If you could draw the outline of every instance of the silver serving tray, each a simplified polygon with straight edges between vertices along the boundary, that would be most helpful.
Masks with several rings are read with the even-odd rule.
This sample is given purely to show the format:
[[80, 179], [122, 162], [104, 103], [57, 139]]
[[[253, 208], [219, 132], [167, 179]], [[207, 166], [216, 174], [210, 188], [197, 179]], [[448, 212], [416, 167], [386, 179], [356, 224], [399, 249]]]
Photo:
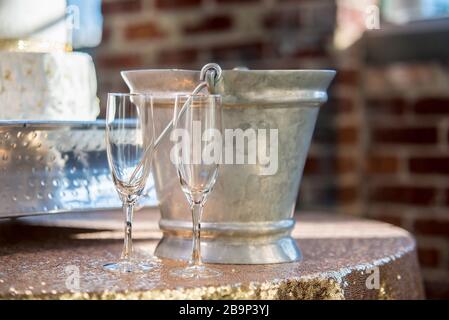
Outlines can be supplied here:
[[[91, 122], [41, 121], [0, 121], [0, 218], [66, 212], [94, 211], [120, 208], [121, 204], [113, 184], [107, 160], [105, 140], [105, 121], [100, 120]], [[157, 202], [152, 180], [150, 178], [144, 194], [140, 201], [139, 206], [155, 206]]]

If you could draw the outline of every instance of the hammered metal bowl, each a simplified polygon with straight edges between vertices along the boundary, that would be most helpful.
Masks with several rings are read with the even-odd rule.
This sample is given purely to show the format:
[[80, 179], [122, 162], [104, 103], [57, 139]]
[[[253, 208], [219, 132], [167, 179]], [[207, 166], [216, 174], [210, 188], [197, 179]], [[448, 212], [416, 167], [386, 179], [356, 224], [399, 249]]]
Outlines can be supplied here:
[[[81, 122], [70, 122], [0, 121], [0, 179], [1, 183], [0, 192], [0, 217], [12, 217], [41, 214], [113, 209], [120, 208], [121, 204], [112, 181], [108, 165], [104, 133], [105, 133], [105, 121]], [[151, 206], [157, 203], [150, 180], [140, 205]]]

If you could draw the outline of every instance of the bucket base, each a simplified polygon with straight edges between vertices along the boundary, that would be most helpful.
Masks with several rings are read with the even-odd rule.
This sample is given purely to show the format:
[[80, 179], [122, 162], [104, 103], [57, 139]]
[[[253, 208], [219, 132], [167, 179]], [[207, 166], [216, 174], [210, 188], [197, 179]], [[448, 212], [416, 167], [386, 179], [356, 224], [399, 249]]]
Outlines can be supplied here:
[[[258, 242], [249, 244], [247, 241], [240, 243], [234, 240], [232, 243], [216, 240], [202, 239], [201, 244], [202, 261], [209, 263], [224, 264], [269, 264], [293, 262], [301, 260], [302, 256], [295, 240], [289, 236], [286, 236], [271, 242]], [[191, 256], [192, 244], [191, 239], [170, 235], [164, 235], [157, 247], [155, 251], [156, 256], [162, 258], [189, 260]]]

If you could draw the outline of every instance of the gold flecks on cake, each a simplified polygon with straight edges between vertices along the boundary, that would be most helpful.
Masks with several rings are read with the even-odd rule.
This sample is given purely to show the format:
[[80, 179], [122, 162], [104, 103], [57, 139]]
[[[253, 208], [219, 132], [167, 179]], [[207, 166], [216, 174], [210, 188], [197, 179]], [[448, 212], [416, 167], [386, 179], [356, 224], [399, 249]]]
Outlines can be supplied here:
[[0, 51], [19, 52], [69, 52], [73, 51], [72, 45], [65, 43], [61, 43], [53, 41], [34, 40], [18, 39], [0, 39]]
[[50, 77], [53, 76], [54, 73], [51, 67], [50, 66], [46, 66], [44, 71], [46, 75]]
[[3, 76], [4, 79], [8, 81], [12, 80], [12, 72], [9, 70], [5, 70]]
[[[50, 120], [94, 120], [99, 112], [99, 104], [95, 101], [96, 95], [95, 69], [91, 57], [84, 53], [68, 54], [60, 54], [55, 52], [40, 54], [29, 53], [17, 54], [13, 52], [5, 52], [1, 50], [0, 67], [0, 88], [0, 93], [4, 90], [7, 94], [0, 95], [0, 105], [8, 105], [8, 108], [2, 108], [2, 117], [6, 120], [19, 119]], [[40, 100], [44, 102], [40, 107], [36, 107], [36, 102]]]

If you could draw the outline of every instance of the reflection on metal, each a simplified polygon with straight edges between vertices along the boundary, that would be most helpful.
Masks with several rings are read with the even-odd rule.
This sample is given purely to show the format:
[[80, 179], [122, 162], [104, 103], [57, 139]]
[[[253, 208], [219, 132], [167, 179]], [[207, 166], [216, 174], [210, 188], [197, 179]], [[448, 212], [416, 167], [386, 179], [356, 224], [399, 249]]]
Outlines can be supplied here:
[[[43, 122], [21, 121], [0, 121], [0, 217], [11, 217], [38, 214], [118, 208], [122, 206], [112, 182], [108, 165], [104, 135], [105, 125], [104, 121], [86, 122]], [[142, 198], [141, 205], [156, 205], [155, 193], [149, 192], [151, 182], [147, 186], [146, 196]]]

